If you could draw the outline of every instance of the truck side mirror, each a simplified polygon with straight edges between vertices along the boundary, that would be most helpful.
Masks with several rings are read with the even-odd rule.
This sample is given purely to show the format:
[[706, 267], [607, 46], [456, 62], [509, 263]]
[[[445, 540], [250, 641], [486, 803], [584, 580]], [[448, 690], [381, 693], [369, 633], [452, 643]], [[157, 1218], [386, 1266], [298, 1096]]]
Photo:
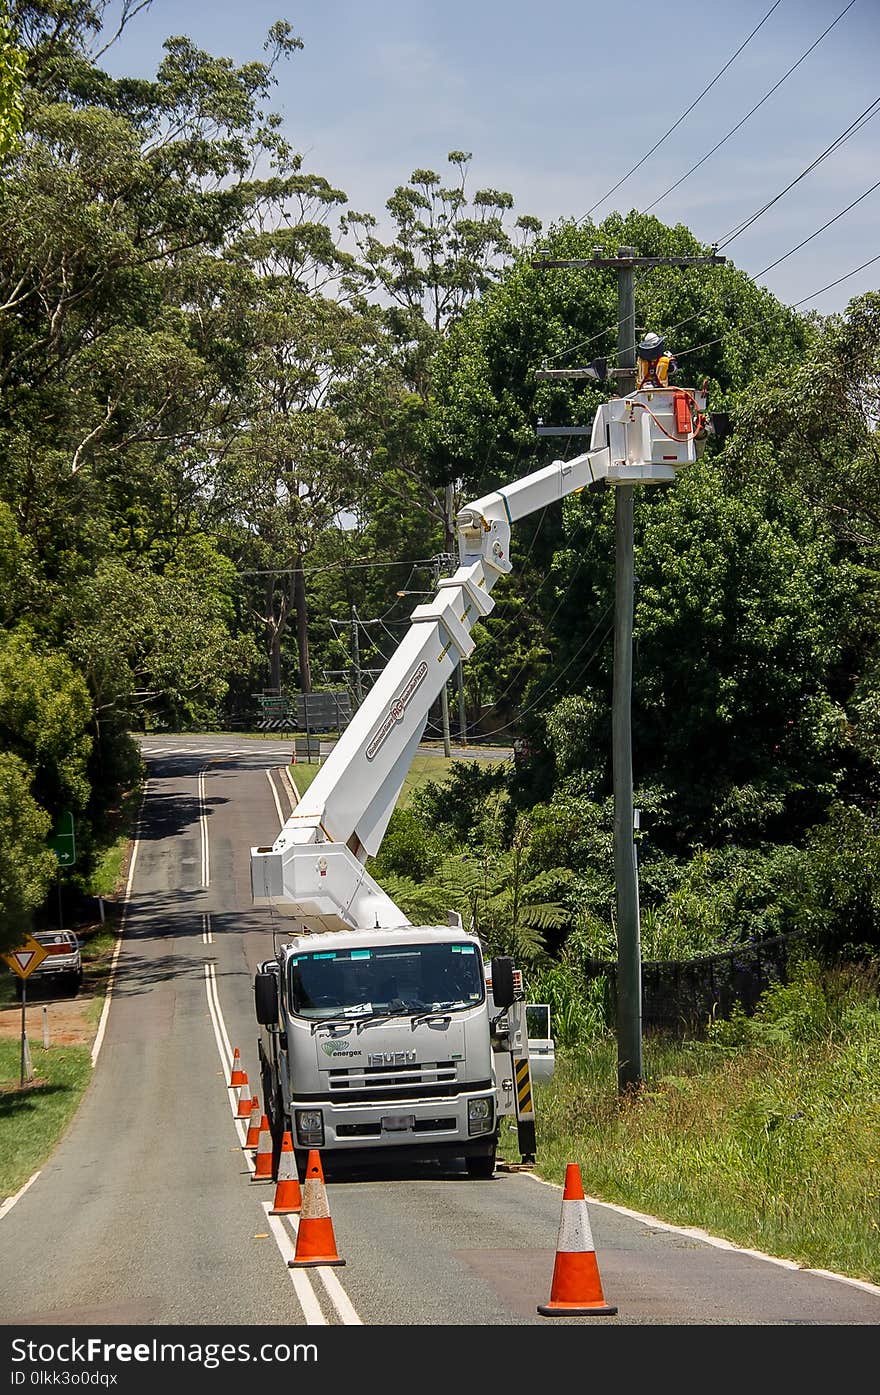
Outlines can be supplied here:
[[258, 1023], [263, 1026], [270, 1027], [278, 1024], [278, 986], [277, 975], [273, 972], [259, 972], [255, 975], [254, 984], [255, 1012]]
[[496, 1008], [505, 1009], [511, 1006], [515, 1000], [514, 977], [514, 966], [513, 959], [507, 956], [500, 956], [492, 959], [491, 966], [492, 997]]

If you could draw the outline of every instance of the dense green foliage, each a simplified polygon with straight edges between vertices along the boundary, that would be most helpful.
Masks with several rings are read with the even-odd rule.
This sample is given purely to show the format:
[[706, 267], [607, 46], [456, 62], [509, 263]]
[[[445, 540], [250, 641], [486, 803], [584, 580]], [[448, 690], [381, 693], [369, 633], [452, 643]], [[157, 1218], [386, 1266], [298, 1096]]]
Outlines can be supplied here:
[[[364, 687], [388, 657], [439, 556], [454, 551], [454, 512], [463, 501], [546, 463], [550, 455], [534, 426], [590, 421], [607, 385], [536, 378], [537, 367], [615, 355], [617, 290], [614, 272], [540, 269], [536, 252], [567, 258], [632, 244], [642, 256], [706, 252], [687, 229], [636, 213], [543, 230], [502, 190], [469, 188], [471, 155], [451, 151], [444, 174], [418, 168], [373, 212], [349, 209], [345, 192], [303, 165], [271, 107], [278, 66], [303, 47], [285, 22], [271, 27], [261, 60], [234, 63], [173, 35], [153, 79], [112, 78], [101, 54], [137, 8], [104, 0], [13, 0], [0, 46], [12, 106], [0, 119], [0, 728], [3, 750], [0, 939], [7, 944], [39, 909], [54, 871], [44, 840], [64, 810], [76, 816], [81, 882], [117, 832], [114, 815], [139, 777], [132, 728], [253, 722], [256, 692], [306, 690], [353, 679], [352, 621], [356, 622]], [[707, 383], [712, 409], [729, 409], [736, 430], [669, 489], [643, 491], [637, 502], [633, 735], [644, 950], [649, 957], [680, 957], [799, 928], [839, 947], [878, 944], [880, 669], [878, 622], [880, 295], [867, 295], [828, 320], [795, 314], [731, 264], [653, 269], [636, 286], [637, 321], [669, 334], [685, 381]], [[576, 495], [514, 530], [512, 575], [500, 582], [464, 678], [471, 731], [528, 738], [529, 754], [498, 770], [459, 768], [446, 788], [422, 788], [393, 820], [374, 870], [406, 909], [426, 920], [456, 908], [492, 945], [521, 956], [573, 1023], [594, 1013], [575, 975], [577, 957], [615, 955], [609, 708], [612, 682], [613, 500], [609, 493]]]

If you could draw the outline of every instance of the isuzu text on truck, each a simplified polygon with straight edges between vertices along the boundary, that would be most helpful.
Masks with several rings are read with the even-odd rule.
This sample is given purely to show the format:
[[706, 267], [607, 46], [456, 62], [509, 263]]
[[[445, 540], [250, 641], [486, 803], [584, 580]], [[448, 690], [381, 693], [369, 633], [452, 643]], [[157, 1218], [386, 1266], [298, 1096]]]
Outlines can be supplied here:
[[432, 705], [458, 663], [473, 651], [472, 626], [494, 608], [490, 590], [509, 569], [510, 525], [546, 505], [585, 488], [667, 482], [696, 458], [705, 430], [705, 393], [690, 389], [648, 387], [600, 405], [594, 420], [590, 450], [569, 462], [558, 461], [470, 504], [457, 515], [460, 566], [452, 577], [440, 581], [436, 598], [414, 610], [410, 628], [271, 847], [251, 848], [253, 900], [292, 918], [289, 937], [255, 976], [255, 998], [264, 1099], [276, 1139], [288, 1128], [301, 1163], [310, 1149], [321, 1149], [328, 1164], [378, 1155], [462, 1158], [473, 1177], [492, 1176], [501, 1117], [515, 1115], [521, 1160], [535, 1161], [535, 1128], [532, 1076], [553, 1073], [553, 1040], [529, 1038], [523, 978], [506, 955], [485, 963], [481, 942], [453, 915], [446, 926], [414, 926], [370, 875], [364, 863], [377, 853]]

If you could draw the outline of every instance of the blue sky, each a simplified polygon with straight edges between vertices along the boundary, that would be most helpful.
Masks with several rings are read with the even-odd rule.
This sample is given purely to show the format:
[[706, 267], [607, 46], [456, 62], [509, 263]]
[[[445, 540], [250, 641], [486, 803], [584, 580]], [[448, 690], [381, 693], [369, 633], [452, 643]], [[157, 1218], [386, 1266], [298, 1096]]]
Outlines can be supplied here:
[[[470, 191], [487, 186], [509, 190], [519, 213], [533, 213], [545, 223], [584, 215], [674, 124], [764, 17], [774, 0], [684, 0], [623, 6], [592, 0], [442, 0], [383, 0], [371, 5], [350, 0], [303, 0], [286, 10], [283, 0], [154, 0], [103, 60], [113, 73], [152, 74], [168, 34], [186, 34], [204, 49], [242, 61], [261, 57], [266, 30], [276, 18], [287, 18], [305, 46], [281, 66], [274, 104], [306, 167], [347, 191], [351, 207], [381, 215], [388, 195], [419, 166], [445, 173], [450, 149], [472, 151]], [[684, 222], [705, 242], [718, 240], [784, 188], [880, 96], [880, 0], [856, 0], [829, 34], [722, 148], [651, 211], [668, 223]], [[773, 271], [761, 272], [880, 180], [880, 105], [876, 116], [722, 252], [788, 304], [809, 296], [803, 310], [838, 311], [855, 294], [880, 287], [880, 261], [816, 298], [815, 291], [880, 253], [880, 187]], [[848, 0], [780, 0], [757, 34], [666, 141], [592, 216], [598, 220], [614, 209], [646, 208], [746, 115], [846, 7]]]

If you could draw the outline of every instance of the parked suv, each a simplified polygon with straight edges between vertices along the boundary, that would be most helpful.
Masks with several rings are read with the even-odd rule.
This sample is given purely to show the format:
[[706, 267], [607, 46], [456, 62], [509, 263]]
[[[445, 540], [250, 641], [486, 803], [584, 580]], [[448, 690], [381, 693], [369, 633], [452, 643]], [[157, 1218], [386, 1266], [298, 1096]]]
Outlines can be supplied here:
[[77, 936], [70, 930], [32, 932], [34, 937], [49, 953], [29, 976], [29, 983], [40, 982], [62, 984], [75, 992], [82, 984], [83, 972], [80, 946]]

